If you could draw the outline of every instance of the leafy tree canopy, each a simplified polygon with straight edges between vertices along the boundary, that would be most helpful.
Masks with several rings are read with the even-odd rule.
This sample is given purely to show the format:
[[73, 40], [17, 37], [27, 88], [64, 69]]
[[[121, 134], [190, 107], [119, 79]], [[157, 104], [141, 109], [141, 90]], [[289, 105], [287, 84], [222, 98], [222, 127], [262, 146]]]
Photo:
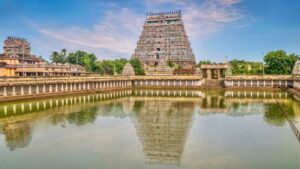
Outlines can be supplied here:
[[291, 74], [294, 64], [299, 58], [299, 55], [294, 54], [288, 54], [283, 50], [278, 50], [276, 51], [272, 51], [268, 53], [264, 56], [264, 60], [266, 64], [266, 73], [269, 74]]

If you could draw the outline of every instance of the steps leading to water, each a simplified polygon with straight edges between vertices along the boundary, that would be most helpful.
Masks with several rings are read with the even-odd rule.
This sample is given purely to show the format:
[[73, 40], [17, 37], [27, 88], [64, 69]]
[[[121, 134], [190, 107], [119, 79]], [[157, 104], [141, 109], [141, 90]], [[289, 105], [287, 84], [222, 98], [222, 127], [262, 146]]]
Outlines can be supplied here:
[[224, 87], [224, 81], [223, 80], [213, 79], [205, 79], [204, 86], [205, 87]]

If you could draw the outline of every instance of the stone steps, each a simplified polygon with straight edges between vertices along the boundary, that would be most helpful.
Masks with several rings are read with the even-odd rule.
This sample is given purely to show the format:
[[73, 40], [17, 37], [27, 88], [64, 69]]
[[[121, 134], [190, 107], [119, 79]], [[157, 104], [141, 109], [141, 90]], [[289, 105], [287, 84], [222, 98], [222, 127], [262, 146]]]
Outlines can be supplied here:
[[223, 87], [224, 86], [224, 82], [222, 80], [212, 79], [207, 80], [209, 79], [205, 79], [204, 86], [207, 87]]

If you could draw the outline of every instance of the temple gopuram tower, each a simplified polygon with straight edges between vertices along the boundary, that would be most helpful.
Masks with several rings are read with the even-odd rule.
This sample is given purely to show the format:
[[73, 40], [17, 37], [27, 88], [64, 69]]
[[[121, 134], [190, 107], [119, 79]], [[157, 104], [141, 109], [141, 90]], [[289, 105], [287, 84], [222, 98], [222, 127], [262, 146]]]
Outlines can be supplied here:
[[181, 11], [172, 11], [174, 12], [169, 12], [151, 13], [147, 14], [146, 21], [144, 25], [143, 30], [140, 37], [136, 48], [132, 58], [138, 58], [144, 66], [147, 73], [147, 67], [155, 68], [161, 60], [166, 61], [164, 62], [170, 61], [177, 65], [183, 69], [191, 69], [195, 64], [195, 57], [191, 48], [184, 26], [182, 18]]
[[22, 38], [14, 37], [10, 36], [4, 41], [4, 45], [3, 50], [5, 55], [22, 55], [20, 54], [30, 55], [30, 44], [26, 39]]

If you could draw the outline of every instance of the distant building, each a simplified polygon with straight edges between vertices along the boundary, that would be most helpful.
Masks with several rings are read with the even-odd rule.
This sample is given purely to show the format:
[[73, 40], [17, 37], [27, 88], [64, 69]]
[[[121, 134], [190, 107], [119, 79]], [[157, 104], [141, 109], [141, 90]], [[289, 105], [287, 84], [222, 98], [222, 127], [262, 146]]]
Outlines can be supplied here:
[[69, 64], [49, 64], [45, 62], [40, 58], [36, 57], [37, 56], [31, 54], [30, 43], [26, 40], [22, 38], [12, 37], [8, 37], [4, 42], [3, 50], [4, 54], [0, 54], [0, 76], [79, 76], [87, 74], [85, 70], [82, 66]]
[[[161, 70], [155, 70], [161, 61], [174, 63], [183, 69], [192, 69], [195, 65], [195, 57], [191, 48], [190, 43], [186, 34], [182, 20], [181, 11], [175, 11], [171, 12], [149, 13], [146, 18], [144, 26], [136, 48], [132, 57], [139, 59], [144, 66], [146, 74], [164, 74], [159, 72]], [[167, 74], [173, 74], [171, 73], [167, 71]]]

